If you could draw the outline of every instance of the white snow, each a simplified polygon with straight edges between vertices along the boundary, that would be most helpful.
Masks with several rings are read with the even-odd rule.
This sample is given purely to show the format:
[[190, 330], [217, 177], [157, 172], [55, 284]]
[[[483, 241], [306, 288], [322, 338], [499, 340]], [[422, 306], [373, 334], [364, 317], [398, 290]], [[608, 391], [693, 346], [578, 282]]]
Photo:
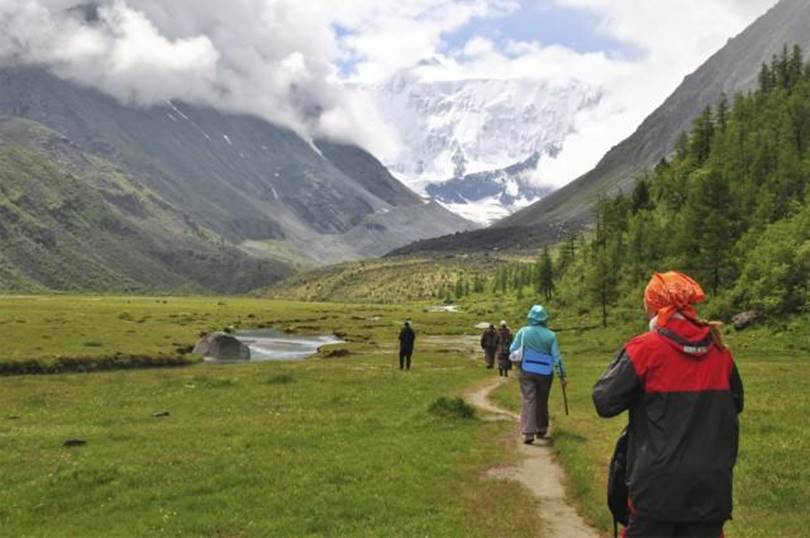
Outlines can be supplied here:
[[223, 135], [224, 140], [228, 143], [227, 144], [232, 146], [233, 144], [231, 140], [228, 135]]
[[271, 190], [275, 200], [280, 200], [280, 197], [278, 193], [274, 187], [271, 187]]
[[465, 203], [439, 203], [447, 209], [459, 215], [468, 220], [487, 226], [510, 215], [510, 214], [539, 200], [539, 198], [520, 198], [512, 205], [507, 206], [503, 204], [498, 196], [494, 196], [475, 201], [465, 200]]
[[192, 120], [187, 116], [174, 105], [171, 100], [166, 100], [166, 103], [171, 107], [173, 111], [179, 115], [179, 116], [188, 121]]
[[[378, 155], [387, 167], [415, 191], [424, 194], [426, 185], [477, 172], [501, 169], [523, 161], [535, 153], [541, 154], [541, 159], [550, 159], [561, 149], [566, 138], [576, 130], [577, 113], [596, 106], [601, 98], [599, 90], [575, 79], [562, 83], [530, 78], [505, 80], [493, 79], [478, 79], [447, 81], [423, 81], [406, 71], [381, 84], [353, 87], [365, 94], [380, 112], [384, 121], [398, 130], [405, 149], [396, 155]], [[501, 218], [516, 210], [516, 206], [504, 206], [488, 199], [472, 201], [468, 204], [453, 204], [446, 207], [466, 217], [477, 216], [476, 222], [490, 221], [496, 216]], [[519, 183], [512, 181], [505, 184], [506, 193], [512, 196], [521, 195]], [[465, 209], [462, 205], [478, 206]]]

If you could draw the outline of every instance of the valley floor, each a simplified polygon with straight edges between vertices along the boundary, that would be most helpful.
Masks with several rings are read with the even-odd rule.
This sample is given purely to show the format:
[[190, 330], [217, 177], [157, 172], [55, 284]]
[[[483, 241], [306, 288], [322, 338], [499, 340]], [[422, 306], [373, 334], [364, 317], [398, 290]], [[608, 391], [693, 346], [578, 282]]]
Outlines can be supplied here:
[[[0, 378], [0, 468], [6, 483], [0, 494], [0, 525], [4, 534], [34, 536], [538, 536], [550, 530], [532, 509], [536, 501], [518, 483], [491, 477], [487, 470], [515, 466], [523, 457], [516, 449], [513, 423], [429, 412], [436, 399], [460, 397], [493, 381], [480, 362], [469, 360], [477, 339], [474, 325], [483, 319], [504, 317], [518, 326], [522, 307], [495, 298], [463, 304], [459, 313], [427, 312], [424, 304], [396, 306], [301, 303], [235, 298], [0, 297], [0, 363], [57, 360], [61, 355], [89, 361], [117, 353], [173, 356], [194, 343], [199, 332], [231, 326], [252, 327], [269, 325], [292, 332], [325, 332], [345, 335], [347, 357], [234, 365], [195, 364], [181, 368]], [[803, 347], [810, 344], [810, 323], [798, 321], [792, 324], [729, 336], [747, 388], [740, 459], [737, 467], [735, 519], [726, 527], [730, 536], [800, 536], [810, 522], [805, 508], [810, 501], [810, 465], [803, 456], [810, 448], [805, 416], [810, 412], [810, 365]], [[607, 534], [610, 523], [604, 501], [605, 473], [612, 444], [625, 419], [598, 420], [590, 402], [590, 387], [624, 340], [640, 327], [628, 321], [613, 329], [575, 330], [592, 324], [586, 318], [555, 318], [570, 375], [571, 416], [564, 416], [557, 384], [552, 394], [555, 454], [567, 472], [567, 494], [587, 521]], [[406, 318], [413, 319], [418, 335], [413, 371], [402, 373], [396, 367], [395, 345], [399, 324]], [[511, 380], [494, 391], [492, 398], [501, 408], [516, 410], [519, 400], [517, 385]], [[86, 446], [67, 448], [62, 442], [73, 437], [87, 441]]]

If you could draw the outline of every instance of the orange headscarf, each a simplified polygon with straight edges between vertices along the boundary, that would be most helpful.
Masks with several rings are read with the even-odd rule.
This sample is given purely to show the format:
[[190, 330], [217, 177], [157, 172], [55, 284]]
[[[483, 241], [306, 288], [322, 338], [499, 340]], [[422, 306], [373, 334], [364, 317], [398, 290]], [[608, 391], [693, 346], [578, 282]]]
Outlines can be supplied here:
[[688, 318], [697, 319], [697, 312], [692, 305], [700, 303], [705, 299], [705, 295], [700, 285], [686, 274], [674, 271], [663, 273], [654, 273], [645, 290], [644, 297], [645, 305], [648, 309], [657, 313], [659, 327], [665, 326], [673, 314], [679, 311]]

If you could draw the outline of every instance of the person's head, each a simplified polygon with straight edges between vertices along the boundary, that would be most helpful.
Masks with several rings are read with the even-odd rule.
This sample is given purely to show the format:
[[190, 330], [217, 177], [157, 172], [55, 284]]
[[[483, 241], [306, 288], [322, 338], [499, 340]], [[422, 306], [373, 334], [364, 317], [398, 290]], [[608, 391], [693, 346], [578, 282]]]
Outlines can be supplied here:
[[503, 328], [508, 328], [508, 325], [506, 321], [504, 320], [503, 319], [500, 323], [500, 327]]
[[679, 312], [686, 317], [692, 319], [697, 319], [697, 312], [693, 306], [705, 300], [705, 295], [700, 285], [686, 274], [674, 271], [663, 273], [654, 273], [644, 292], [644, 305], [648, 319], [658, 316], [658, 326], [664, 327], [674, 313]]
[[546, 325], [549, 316], [547, 310], [541, 305], [534, 305], [530, 310], [527, 317], [528, 321], [530, 325]]
[[404, 323], [405, 328], [406, 327], [410, 327], [411, 323], [411, 321], [410, 320], [406, 320]]
[[492, 330], [496, 329], [495, 328], [495, 325], [492, 323], [489, 324], [489, 329]]

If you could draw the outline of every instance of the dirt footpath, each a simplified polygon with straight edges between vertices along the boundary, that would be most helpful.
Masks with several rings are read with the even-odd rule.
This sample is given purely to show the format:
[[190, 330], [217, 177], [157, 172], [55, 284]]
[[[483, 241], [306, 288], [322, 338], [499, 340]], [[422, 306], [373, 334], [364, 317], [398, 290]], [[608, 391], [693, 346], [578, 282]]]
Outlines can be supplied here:
[[[599, 538], [601, 534], [585, 523], [573, 507], [567, 501], [564, 488], [565, 476], [561, 467], [554, 458], [553, 449], [547, 441], [537, 441], [532, 445], [523, 444], [521, 435], [515, 434], [515, 443], [518, 451], [523, 456], [523, 460], [515, 466], [493, 469], [488, 473], [494, 477], [518, 481], [529, 489], [539, 501], [538, 512], [549, 533], [544, 533], [544, 537], [563, 538]], [[516, 421], [520, 418], [515, 414], [497, 407], [489, 401], [488, 395], [505, 381], [503, 377], [480, 389], [466, 396], [467, 401], [484, 411]]]

